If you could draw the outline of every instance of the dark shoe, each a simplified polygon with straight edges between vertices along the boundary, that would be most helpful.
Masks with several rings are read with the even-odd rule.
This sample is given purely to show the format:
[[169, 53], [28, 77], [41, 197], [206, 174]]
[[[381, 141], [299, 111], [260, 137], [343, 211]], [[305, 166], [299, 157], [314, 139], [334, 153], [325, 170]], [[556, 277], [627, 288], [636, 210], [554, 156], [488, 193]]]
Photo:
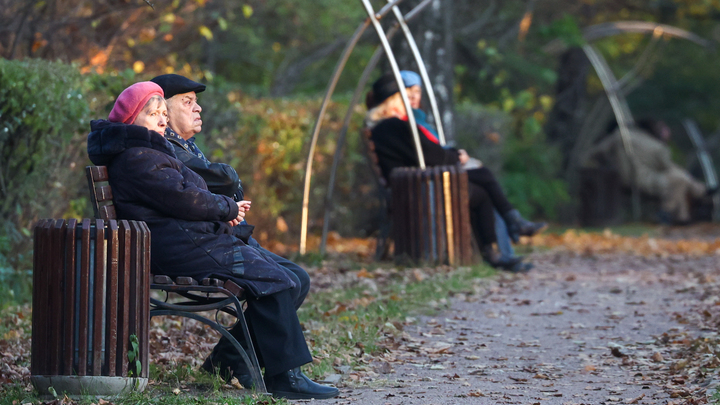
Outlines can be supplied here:
[[234, 366], [226, 366], [219, 361], [214, 361], [211, 353], [200, 367], [209, 374], [220, 376], [226, 383], [229, 383], [234, 376], [238, 381], [245, 389], [252, 389], [254, 386], [253, 380], [247, 367], [242, 361]]
[[718, 186], [717, 186], [710, 188], [709, 186], [706, 190], [706, 196], [712, 196], [717, 193], [720, 189]]
[[339, 390], [334, 387], [319, 384], [313, 381], [303, 374], [299, 367], [265, 379], [266, 387], [268, 391], [275, 397], [291, 399], [325, 399], [332, 398], [339, 395]]
[[513, 209], [502, 215], [504, 220], [505, 220], [510, 238], [516, 243], [518, 242], [520, 236], [533, 236], [548, 225], [544, 222], [532, 222], [524, 219], [516, 209]]
[[523, 261], [519, 262], [510, 269], [507, 271], [514, 273], [526, 273], [530, 271], [530, 270], [534, 268], [533, 264], [529, 262], [521, 262]]
[[484, 260], [490, 265], [495, 268], [498, 268], [506, 270], [510, 270], [522, 261], [522, 258], [518, 257], [508, 257], [497, 252], [492, 245], [488, 245], [481, 247], [481, 254]]

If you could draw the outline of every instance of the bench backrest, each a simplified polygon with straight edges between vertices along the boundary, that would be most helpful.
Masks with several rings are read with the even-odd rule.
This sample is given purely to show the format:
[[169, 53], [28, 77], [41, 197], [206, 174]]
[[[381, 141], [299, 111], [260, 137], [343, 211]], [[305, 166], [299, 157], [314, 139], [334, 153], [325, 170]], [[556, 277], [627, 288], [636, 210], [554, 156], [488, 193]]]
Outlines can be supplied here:
[[109, 178], [106, 166], [86, 166], [86, 174], [95, 217], [104, 220], [117, 219], [115, 208], [113, 202], [112, 190], [109, 184]]
[[379, 165], [379, 159], [375, 150], [375, 145], [372, 139], [372, 134], [370, 128], [363, 128], [361, 131], [361, 137], [365, 146], [366, 151], [369, 162], [374, 174], [376, 179], [381, 189], [388, 189], [388, 184], [387, 179], [384, 178], [382, 171]]

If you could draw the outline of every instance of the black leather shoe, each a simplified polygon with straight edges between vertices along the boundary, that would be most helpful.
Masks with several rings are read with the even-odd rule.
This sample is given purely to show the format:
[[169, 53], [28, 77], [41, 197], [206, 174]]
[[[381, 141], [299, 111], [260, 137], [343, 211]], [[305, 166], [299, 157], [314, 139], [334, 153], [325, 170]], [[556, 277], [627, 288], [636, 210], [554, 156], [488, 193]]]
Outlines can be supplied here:
[[303, 374], [299, 367], [265, 379], [266, 387], [268, 391], [275, 397], [291, 399], [325, 399], [332, 398], [339, 395], [339, 390], [334, 387], [319, 384], [313, 381]]
[[208, 373], [214, 375], [218, 375], [228, 384], [234, 376], [238, 381], [245, 389], [252, 389], [254, 385], [251, 375], [245, 364], [241, 362], [234, 367], [226, 366], [219, 361], [214, 361], [211, 353], [206, 359], [200, 368]]
[[520, 213], [515, 208], [502, 215], [506, 223], [509, 235], [512, 241], [516, 243], [518, 242], [520, 236], [533, 236], [548, 225], [544, 222], [531, 222], [522, 217]]

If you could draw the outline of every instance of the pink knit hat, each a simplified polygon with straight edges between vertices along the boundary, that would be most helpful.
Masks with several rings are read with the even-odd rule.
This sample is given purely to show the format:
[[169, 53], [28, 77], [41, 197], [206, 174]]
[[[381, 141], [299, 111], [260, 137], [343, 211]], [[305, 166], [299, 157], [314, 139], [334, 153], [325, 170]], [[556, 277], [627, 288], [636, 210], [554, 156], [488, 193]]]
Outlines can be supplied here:
[[119, 122], [127, 124], [132, 124], [135, 120], [144, 106], [152, 96], [158, 95], [164, 98], [164, 92], [160, 86], [153, 82], [146, 81], [136, 83], [125, 89], [117, 98], [113, 108], [109, 115], [109, 122]]

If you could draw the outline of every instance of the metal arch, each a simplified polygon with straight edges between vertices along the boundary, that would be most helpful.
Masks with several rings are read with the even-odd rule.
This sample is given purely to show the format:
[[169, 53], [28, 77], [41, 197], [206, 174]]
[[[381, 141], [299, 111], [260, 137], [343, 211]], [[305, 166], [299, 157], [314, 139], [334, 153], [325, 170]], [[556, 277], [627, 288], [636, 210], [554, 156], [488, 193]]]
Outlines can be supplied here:
[[309, 150], [309, 156], [306, 164], [302, 208], [300, 254], [304, 254], [306, 250], [307, 227], [308, 217], [308, 208], [310, 185], [312, 174], [312, 170], [313, 158], [322, 121], [332, 94], [339, 79], [341, 73], [360, 37], [369, 25], [369, 19], [366, 19], [357, 29], [346, 46], [341, 57], [336, 66], [322, 103], [318, 119], [315, 122]]
[[[305, 254], [307, 246], [307, 232], [309, 195], [312, 173], [312, 165], [314, 152], [321, 123], [331, 96], [344, 67], [358, 40], [369, 24], [372, 24], [376, 31], [384, 48], [400, 90], [401, 97], [407, 111], [411, 111], [408, 96], [402, 81], [396, 61], [379, 20], [381, 18], [402, 0], [391, 0], [376, 14], [368, 0], [361, 0], [368, 15], [368, 19], [358, 28], [346, 47], [343, 54], [336, 67], [325, 95], [319, 116], [315, 124], [308, 158], [306, 166], [302, 208], [301, 235], [299, 254]], [[418, 160], [421, 167], [425, 169], [425, 163], [421, 148], [419, 134], [413, 114], [408, 114], [408, 118], [418, 154]]]
[[440, 114], [435, 96], [434, 90], [428, 74], [421, 54], [417, 46], [417, 44], [409, 28], [406, 23], [406, 21], [398, 7], [394, 6], [392, 10], [403, 33], [414, 57], [425, 88], [427, 93], [435, 123], [436, 129], [438, 133], [439, 141], [442, 146], [446, 145], [446, 140]]
[[[584, 29], [583, 34], [583, 39], [588, 42], [623, 33], [651, 33], [661, 28], [663, 36], [675, 37], [688, 40], [706, 48], [710, 48], [714, 47], [713, 43], [691, 32], [670, 25], [641, 21], [617, 21], [619, 22], [604, 23], [591, 26]], [[545, 52], [553, 54], [558, 54], [567, 49], [567, 45], [560, 39], [555, 39], [549, 43], [543, 48]]]
[[[322, 235], [320, 246], [320, 253], [325, 255], [330, 219], [330, 213], [332, 209], [332, 197], [334, 190], [334, 185], [342, 148], [343, 148], [350, 122], [354, 111], [354, 107], [358, 104], [372, 72], [376, 67], [380, 60], [383, 54], [383, 49], [379, 44], [365, 68], [359, 80], [348, 107], [338, 138], [333, 160], [324, 207], [325, 207]], [[410, 22], [434, 0], [424, 0], [404, 16], [404, 22]], [[400, 26], [398, 22], [388, 30], [386, 35], [389, 41], [395, 36]]]
[[[696, 150], [697, 157], [703, 173], [707, 187], [715, 190], [718, 186], [718, 180], [712, 159], [708, 151], [708, 147], [696, 122], [691, 119], [685, 119], [682, 123]], [[717, 220], [720, 214], [720, 196], [716, 192], [712, 198], [714, 208], [712, 214], [712, 219]]]
[[624, 96], [630, 93], [634, 89], [633, 85], [633, 81], [638, 77], [645, 66], [650, 64], [651, 59], [651, 55], [657, 46], [661, 44], [660, 40], [663, 36], [663, 30], [659, 27], [653, 31], [652, 39], [640, 56], [634, 67], [616, 82], [615, 86], [617, 91]]
[[[634, 120], [632, 116], [626, 100], [619, 92], [617, 81], [605, 60], [593, 45], [585, 44], [582, 48], [598, 75], [602, 83], [611, 106], [616, 118], [620, 132], [621, 138], [625, 152], [628, 156], [632, 177], [634, 177], [636, 171], [635, 164], [633, 157], [634, 154], [629, 132], [628, 126], [634, 124]], [[638, 221], [640, 214], [640, 197], [638, 187], [633, 183], [631, 184], [633, 208], [633, 218]]]

